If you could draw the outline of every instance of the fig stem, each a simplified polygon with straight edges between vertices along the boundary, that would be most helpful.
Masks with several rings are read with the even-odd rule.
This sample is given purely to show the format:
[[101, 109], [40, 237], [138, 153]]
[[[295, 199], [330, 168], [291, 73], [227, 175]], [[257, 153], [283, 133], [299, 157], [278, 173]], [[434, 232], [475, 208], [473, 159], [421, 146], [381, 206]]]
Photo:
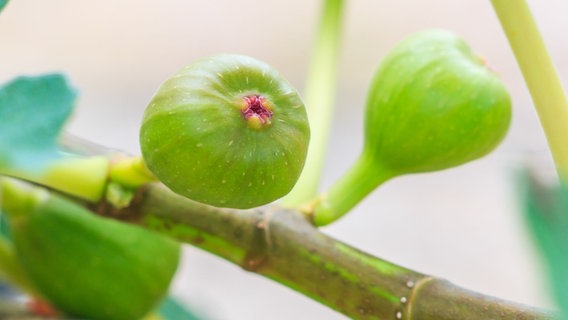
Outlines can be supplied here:
[[95, 156], [87, 157], [66, 155], [62, 158], [50, 163], [43, 169], [37, 172], [9, 169], [3, 169], [0, 174], [17, 178], [44, 185], [70, 195], [92, 202], [99, 201], [104, 197], [109, 181], [127, 189], [135, 189], [147, 183], [157, 181], [147, 168], [141, 157], [122, 156], [116, 157], [111, 161], [107, 156]]
[[325, 158], [332, 119], [337, 80], [337, 70], [344, 0], [325, 0], [315, 45], [310, 64], [304, 96], [310, 125], [311, 136], [306, 161], [301, 175], [295, 187], [282, 201], [283, 205], [293, 207], [304, 204], [316, 196], [321, 178]]
[[98, 201], [102, 199], [108, 178], [109, 160], [103, 156], [82, 157], [69, 155], [61, 158], [50, 163], [43, 169], [37, 172], [8, 169], [4, 169], [0, 171], [0, 175], [5, 175], [41, 184], [70, 195], [75, 196], [88, 201]]
[[568, 181], [568, 145], [565, 141], [568, 137], [568, 101], [557, 72], [529, 8], [525, 0], [512, 1], [508, 0], [491, 0], [492, 4], [519, 65], [531, 95], [545, 133], [556, 167], [558, 174], [562, 180]]
[[157, 181], [157, 180], [146, 166], [142, 158], [143, 157], [122, 157], [113, 160], [110, 166], [109, 177], [112, 181], [116, 182], [123, 186], [130, 188], [138, 188], [144, 184]]
[[323, 226], [331, 223], [340, 218], [356, 206], [359, 202], [380, 185], [396, 175], [388, 170], [383, 169], [374, 162], [372, 157], [363, 153], [347, 173], [346, 173], [324, 194], [315, 200], [315, 203], [311, 218], [315, 226]]

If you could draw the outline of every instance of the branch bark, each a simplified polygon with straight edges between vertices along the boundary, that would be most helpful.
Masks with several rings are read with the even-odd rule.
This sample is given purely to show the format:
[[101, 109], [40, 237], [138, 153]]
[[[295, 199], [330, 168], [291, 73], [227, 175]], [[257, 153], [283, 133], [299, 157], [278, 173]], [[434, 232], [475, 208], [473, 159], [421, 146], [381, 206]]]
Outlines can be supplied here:
[[[471, 320], [550, 320], [558, 318], [549, 311], [522, 305], [473, 292], [456, 286], [446, 280], [422, 274], [370, 255], [330, 237], [321, 232], [305, 219], [300, 211], [273, 206], [249, 210], [237, 210], [217, 208], [195, 202], [175, 194], [160, 184], [149, 184], [139, 189], [131, 206], [118, 210], [104, 202], [89, 205], [94, 212], [153, 230], [212, 253], [249, 271], [257, 273], [278, 282], [354, 319]], [[63, 141], [69, 149], [83, 154], [85, 149], [92, 155], [102, 154], [111, 156], [114, 150], [69, 136], [64, 136]]]
[[249, 271], [257, 273], [287, 286], [352, 318], [359, 319], [467, 320], [472, 319], [554, 319], [553, 315], [544, 311], [482, 295], [459, 288], [446, 281], [416, 272], [369, 255], [324, 234], [310, 224], [299, 211], [272, 206], [248, 211], [216, 208], [197, 203], [175, 194], [159, 184], [151, 184], [139, 190], [135, 200], [130, 207], [117, 211], [104, 202], [93, 208], [99, 214], [124, 220], [164, 234], [217, 255]]

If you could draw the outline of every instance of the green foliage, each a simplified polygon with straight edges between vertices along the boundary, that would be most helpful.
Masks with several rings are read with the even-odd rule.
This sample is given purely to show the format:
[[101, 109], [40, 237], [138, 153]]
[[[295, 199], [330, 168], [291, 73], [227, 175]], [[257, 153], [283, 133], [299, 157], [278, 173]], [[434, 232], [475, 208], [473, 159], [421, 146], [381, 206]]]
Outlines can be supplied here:
[[165, 320], [177, 320], [181, 319], [188, 320], [202, 320], [202, 317], [197, 316], [196, 314], [191, 311], [186, 307], [174, 299], [175, 298], [167, 297], [161, 304], [158, 310], [159, 316]]
[[525, 210], [527, 221], [548, 268], [551, 286], [559, 306], [563, 313], [563, 319], [568, 319], [568, 207], [568, 184], [564, 184], [556, 187], [548, 187], [537, 184], [534, 180], [525, 179], [522, 183], [524, 184], [525, 190], [524, 194]]
[[0, 88], [0, 171], [8, 168], [25, 170], [36, 169], [57, 156], [56, 142], [60, 131], [71, 112], [76, 98], [75, 90], [71, 88], [64, 76], [59, 74], [53, 74], [35, 77], [18, 77]]
[[8, 0], [0, 0], [0, 11], [2, 11], [2, 10], [8, 2]]

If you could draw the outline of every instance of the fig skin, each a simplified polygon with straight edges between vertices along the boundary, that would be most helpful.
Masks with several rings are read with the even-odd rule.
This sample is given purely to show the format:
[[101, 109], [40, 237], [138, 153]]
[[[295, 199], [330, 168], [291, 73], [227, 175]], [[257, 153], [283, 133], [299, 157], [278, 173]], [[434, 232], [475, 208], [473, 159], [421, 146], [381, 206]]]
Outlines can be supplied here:
[[[250, 208], [267, 204], [287, 194], [295, 184], [301, 172], [306, 156], [309, 139], [309, 128], [305, 107], [297, 91], [273, 69], [265, 63], [246, 56], [225, 54], [198, 61], [182, 69], [160, 87], [146, 109], [140, 133], [140, 141], [143, 158], [150, 171], [163, 183], [173, 191], [195, 201], [219, 207]], [[260, 103], [265, 109], [265, 113], [258, 116], [245, 110], [248, 103]]]
[[486, 66], [460, 37], [448, 31], [435, 29], [420, 32], [409, 37], [396, 46], [383, 61], [373, 79], [368, 97], [365, 119], [365, 136], [364, 155], [373, 158], [375, 163], [379, 163], [383, 170], [388, 170], [394, 175], [434, 171], [456, 166], [484, 156], [495, 148], [505, 136], [511, 120], [511, 101], [507, 90], [499, 77]]
[[177, 268], [180, 256], [180, 244], [154, 232], [108, 218], [97, 216], [67, 199], [50, 193], [44, 189], [13, 181], [0, 181], [0, 187], [5, 195], [3, 204], [9, 221], [10, 233], [18, 260], [40, 294], [60, 311], [74, 318], [100, 320], [140, 319], [156, 307], [166, 295]]
[[485, 66], [483, 62], [472, 53], [468, 45], [459, 36], [444, 30], [427, 30], [415, 34], [402, 41], [385, 57], [375, 74], [369, 90], [365, 114], [365, 139], [362, 153], [350, 170], [323, 195], [314, 201], [312, 219], [316, 226], [327, 225], [343, 216], [380, 185], [393, 178], [405, 174], [429, 172], [454, 167], [482, 157], [497, 147], [507, 133], [511, 118], [511, 101], [508, 93], [500, 78]]

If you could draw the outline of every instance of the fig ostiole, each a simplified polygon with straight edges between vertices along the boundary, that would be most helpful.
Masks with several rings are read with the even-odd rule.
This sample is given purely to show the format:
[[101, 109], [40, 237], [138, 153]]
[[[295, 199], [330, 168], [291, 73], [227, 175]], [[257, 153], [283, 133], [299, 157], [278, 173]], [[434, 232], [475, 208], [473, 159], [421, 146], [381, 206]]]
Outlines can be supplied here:
[[475, 56], [465, 41], [453, 33], [442, 30], [427, 30], [411, 36], [400, 43], [385, 57], [375, 74], [368, 95], [365, 114], [365, 141], [361, 156], [352, 168], [325, 194], [315, 201], [312, 216], [316, 225], [325, 225], [339, 218], [351, 209], [380, 184], [393, 177], [413, 173], [429, 172], [453, 167], [480, 158], [494, 149], [506, 135], [511, 120], [511, 101], [507, 90], [499, 77], [484, 64], [482, 60]]
[[9, 229], [18, 262], [41, 296], [63, 313], [76, 318], [109, 320], [140, 319], [154, 308], [165, 296], [178, 265], [181, 246], [175, 241], [142, 228], [92, 214], [82, 207], [71, 201], [51, 193], [44, 189], [5, 178], [0, 180], [2, 195], [2, 207], [7, 214]]
[[198, 61], [182, 69], [160, 87], [145, 111], [140, 133], [140, 141], [143, 158], [151, 172], [163, 183], [173, 191], [195, 201], [219, 207], [248, 208], [260, 206], [274, 201], [288, 193], [295, 184], [303, 168], [309, 140], [309, 126], [304, 105], [298, 93], [282, 76], [267, 64], [247, 56], [224, 54]]

